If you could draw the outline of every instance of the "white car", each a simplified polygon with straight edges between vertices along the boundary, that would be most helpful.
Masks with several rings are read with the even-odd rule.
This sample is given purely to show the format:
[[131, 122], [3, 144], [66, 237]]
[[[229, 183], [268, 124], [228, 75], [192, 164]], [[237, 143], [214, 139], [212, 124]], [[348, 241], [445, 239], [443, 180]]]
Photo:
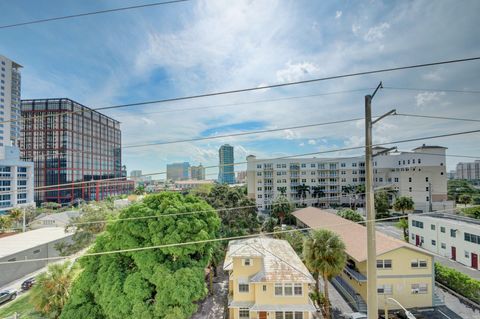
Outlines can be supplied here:
[[354, 312], [356, 313], [352, 313], [346, 316], [348, 317], [345, 318], [350, 319], [367, 319], [367, 314], [362, 313], [358, 312]]

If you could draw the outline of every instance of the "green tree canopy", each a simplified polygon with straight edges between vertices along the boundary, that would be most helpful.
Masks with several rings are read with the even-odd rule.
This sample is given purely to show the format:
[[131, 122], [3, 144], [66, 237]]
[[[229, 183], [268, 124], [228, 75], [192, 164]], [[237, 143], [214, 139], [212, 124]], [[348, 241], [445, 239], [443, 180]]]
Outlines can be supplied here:
[[359, 222], [364, 221], [364, 218], [357, 212], [350, 209], [344, 209], [337, 212], [337, 215], [341, 216], [342, 218], [350, 220], [354, 222]]
[[472, 218], [479, 219], [480, 219], [480, 207], [476, 206], [475, 207], [471, 207], [465, 208], [462, 209], [462, 213], [467, 216]]
[[345, 245], [338, 235], [331, 231], [322, 229], [322, 230], [311, 231], [311, 236], [304, 241], [303, 254], [307, 267], [313, 275], [316, 281], [316, 285], [317, 295], [320, 296], [320, 293], [318, 283], [318, 277], [321, 275], [325, 284], [324, 289], [325, 302], [323, 306], [323, 311], [325, 315], [325, 318], [330, 318], [330, 309], [328, 289], [328, 280], [341, 273], [345, 266], [347, 258], [345, 251]]
[[404, 240], [408, 242], [408, 227], [409, 229], [408, 220], [405, 218], [401, 218], [395, 225], [395, 226], [403, 231], [403, 234]]
[[375, 204], [376, 218], [384, 218], [390, 216], [389, 211], [390, 207], [388, 199], [388, 195], [386, 191], [382, 191], [375, 193], [374, 198]]
[[[292, 218], [289, 216], [293, 210], [293, 206], [288, 199], [284, 196], [278, 196], [272, 203], [272, 217], [277, 218], [282, 225], [284, 221], [288, 221], [290, 223], [292, 222]], [[293, 221], [294, 223], [294, 219], [293, 217]]]
[[[196, 309], [196, 302], [205, 297], [207, 291], [204, 279], [204, 270], [210, 262], [215, 245], [211, 243], [188, 245], [85, 257], [80, 260], [84, 268], [73, 288], [72, 295], [62, 313], [61, 318], [75, 319], [86, 318], [113, 318], [117, 319], [132, 318], [157, 318], [176, 319], [189, 318]], [[184, 196], [174, 193], [164, 192], [146, 196], [142, 202], [135, 203], [122, 211], [118, 218], [154, 216], [159, 217], [134, 220], [120, 220], [108, 225], [106, 231], [96, 239], [92, 252], [99, 252], [212, 239], [216, 237], [221, 222], [213, 208], [204, 201], [190, 195]], [[197, 211], [197, 213], [172, 216], [167, 215]]]
[[405, 215], [405, 211], [409, 211], [414, 209], [414, 202], [412, 198], [410, 197], [405, 196], [401, 196], [397, 198], [396, 197], [395, 203], [394, 201], [393, 208], [397, 211], [401, 211], [403, 215], [404, 213]]
[[458, 199], [458, 203], [463, 204], [466, 206], [467, 204], [471, 203], [472, 199], [472, 196], [469, 194], [463, 194], [461, 195], [460, 195]]

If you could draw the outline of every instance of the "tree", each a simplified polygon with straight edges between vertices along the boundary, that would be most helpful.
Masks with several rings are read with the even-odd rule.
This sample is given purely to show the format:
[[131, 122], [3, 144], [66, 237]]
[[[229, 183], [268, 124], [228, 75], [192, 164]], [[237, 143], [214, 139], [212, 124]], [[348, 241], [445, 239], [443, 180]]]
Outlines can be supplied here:
[[0, 230], [2, 233], [11, 228], [12, 224], [12, 222], [11, 218], [7, 215], [0, 215]]
[[8, 214], [12, 221], [14, 222], [18, 222], [23, 219], [23, 213], [21, 209], [17, 208], [14, 208], [10, 210]]
[[354, 201], [354, 210], [356, 210], [357, 204], [357, 200], [358, 198], [363, 199], [365, 196], [365, 184], [360, 184], [358, 185], [355, 186], [354, 194], [355, 192]]
[[145, 186], [141, 185], [140, 185], [136, 187], [134, 191], [134, 194], [137, 195], [141, 195], [145, 194]]
[[[293, 231], [291, 232], [282, 232], [274, 234], [273, 237], [277, 239], [281, 239], [285, 240], [290, 244], [297, 254], [301, 257], [302, 255], [305, 236], [301, 231]], [[276, 226], [274, 229], [275, 233], [284, 230], [293, 230], [294, 228], [295, 227], [289, 226], [285, 227], [287, 228], [282, 229], [282, 227]]]
[[350, 200], [350, 203], [349, 206], [351, 210], [352, 208], [351, 196], [350, 195], [354, 193], [355, 191], [355, 186], [351, 185], [345, 185], [347, 186], [342, 186], [342, 192], [349, 196]]
[[269, 217], [263, 222], [262, 227], [262, 231], [267, 232], [273, 232], [279, 220], [273, 217]]
[[[83, 270], [73, 287], [71, 296], [62, 313], [61, 318], [67, 319], [94, 318], [104, 319], [131, 318], [148, 318], [187, 319], [196, 311], [196, 303], [207, 295], [207, 290], [204, 278], [204, 270], [210, 264], [216, 248], [213, 242], [205, 242], [200, 244], [169, 247], [95, 256], [86, 256], [80, 259]], [[122, 210], [119, 216], [119, 220], [109, 224], [105, 232], [97, 237], [92, 252], [111, 251], [213, 239], [217, 237], [221, 221], [214, 209], [203, 200], [191, 195], [184, 196], [176, 193], [163, 192], [158, 194], [148, 195], [141, 202], [137, 202]], [[133, 221], [121, 219], [128, 217], [145, 217], [156, 216], [158, 218], [144, 218]], [[198, 212], [190, 214], [180, 214], [187, 212]]]
[[386, 192], [382, 191], [381, 192], [375, 193], [374, 198], [375, 204], [376, 218], [384, 218], [390, 216], [389, 211], [390, 206], [388, 200], [388, 196]]
[[405, 211], [410, 211], [414, 209], [414, 202], [412, 198], [410, 197], [405, 196], [401, 196], [397, 198], [396, 197], [395, 203], [394, 201], [393, 208], [397, 211], [401, 211], [403, 216], [404, 214], [405, 216]]
[[301, 186], [300, 184], [297, 188], [298, 195], [302, 198], [302, 202], [303, 204], [307, 196], [307, 193], [311, 194], [310, 193], [310, 186], [303, 184]]
[[467, 204], [469, 204], [472, 200], [472, 196], [468, 194], [462, 194], [461, 196], [460, 194], [458, 201], [460, 204], [464, 204], [466, 208]]
[[350, 220], [354, 222], [359, 222], [364, 221], [364, 218], [357, 212], [350, 209], [344, 209], [337, 212], [337, 215], [341, 216], [342, 218]]
[[395, 225], [395, 226], [403, 231], [403, 234], [404, 240], [408, 242], [408, 227], [409, 229], [408, 220], [405, 218], [401, 218]]
[[467, 216], [472, 218], [479, 219], [480, 219], [480, 207], [478, 206], [473, 206], [475, 207], [470, 207], [462, 209], [462, 213]]
[[278, 187], [278, 191], [279, 191], [281, 196], [285, 196], [287, 191], [287, 187]]
[[[281, 226], [288, 215], [293, 211], [292, 203], [291, 205], [290, 201], [284, 196], [278, 196], [272, 203], [272, 217], [277, 218], [279, 221]], [[290, 221], [290, 217], [288, 220]]]
[[318, 198], [317, 205], [318, 207], [320, 203], [320, 198], [323, 198], [325, 196], [325, 192], [323, 190], [321, 186], [313, 186], [312, 189], [312, 197], [314, 198]]
[[62, 311], [70, 295], [70, 289], [77, 273], [76, 267], [71, 267], [71, 262], [65, 262], [61, 264], [51, 264], [46, 272], [42, 273], [37, 277], [36, 282], [31, 291], [30, 300], [36, 310], [49, 318], [59, 318]]
[[341, 273], [345, 266], [347, 258], [345, 251], [345, 245], [338, 235], [331, 231], [327, 230], [317, 230], [312, 232], [310, 237], [305, 240], [303, 250], [303, 255], [306, 265], [315, 278], [317, 295], [320, 295], [320, 289], [318, 283], [318, 277], [322, 276], [324, 283], [324, 290], [325, 302], [323, 305], [323, 311], [325, 315], [325, 318], [330, 318], [330, 306], [328, 288], [328, 280]]

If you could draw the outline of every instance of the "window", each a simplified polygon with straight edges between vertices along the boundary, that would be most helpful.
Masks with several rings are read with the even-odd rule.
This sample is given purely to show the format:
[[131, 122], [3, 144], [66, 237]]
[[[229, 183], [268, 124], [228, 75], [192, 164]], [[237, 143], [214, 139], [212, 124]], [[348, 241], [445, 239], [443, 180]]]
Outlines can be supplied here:
[[418, 159], [418, 164], [421, 164], [421, 159]]
[[257, 164], [257, 169], [261, 169], [262, 167], [262, 165], [261, 164]]
[[446, 249], [446, 244], [445, 243], [441, 243], [441, 247], [442, 249]]
[[239, 318], [248, 318], [250, 317], [249, 314], [250, 316], [249, 309], [247, 308], [240, 308], [239, 311]]
[[426, 284], [412, 284], [411, 286], [411, 290], [412, 294], [426, 294], [428, 291], [428, 285]]
[[412, 220], [412, 226], [415, 227], [423, 229], [423, 222], [418, 221], [414, 220]]
[[468, 255], [470, 255], [468, 251], [465, 251], [464, 255], [466, 259], [467, 257], [467, 260], [470, 256]]
[[250, 258], [247, 258], [243, 259], [243, 265], [246, 266], [251, 266], [252, 264], [252, 260]]
[[429, 199], [429, 196], [426, 196], [426, 200], [428, 203]]
[[473, 234], [467, 233], [465, 232], [464, 236], [464, 240], [473, 243], [480, 244], [480, 236], [475, 235]]
[[284, 284], [284, 295], [287, 296], [292, 296], [293, 294], [293, 289], [292, 284]]
[[346, 163], [341, 163], [341, 167], [346, 167]]
[[283, 312], [275, 312], [275, 319], [283, 319]]
[[427, 178], [426, 176], [425, 181], [428, 182], [429, 180], [428, 176]]
[[238, 291], [244, 293], [248, 293], [249, 291], [249, 284], [247, 283], [239, 283], [238, 287]]
[[429, 191], [429, 187], [426, 187], [426, 191]]
[[456, 231], [458, 230], [454, 229], [450, 229], [450, 236], [454, 238], [456, 237]]
[[435, 225], [433, 224], [431, 224], [431, 230], [435, 230]]
[[297, 296], [302, 296], [303, 294], [303, 289], [302, 284], [296, 284], [298, 283], [294, 284], [294, 295]]
[[377, 268], [382, 269], [391, 269], [392, 267], [392, 260], [386, 259], [388, 260], [377, 260]]
[[285, 312], [284, 314], [284, 318], [287, 319], [293, 319], [293, 312]]
[[443, 233], [445, 233], [445, 227], [441, 226], [443, 227], [440, 227], [440, 231]]
[[436, 246], [436, 241], [435, 240], [431, 240], [431, 242], [432, 246]]
[[394, 182], [399, 182], [399, 178], [394, 178]]
[[410, 176], [409, 178], [409, 182], [412, 182], [412, 178]]
[[267, 290], [267, 286], [265, 285], [263, 285], [263, 291], [266, 292]]
[[315, 164], [313, 162], [311, 165], [311, 168], [315, 168]]
[[275, 286], [275, 296], [282, 296], [283, 294], [283, 288], [282, 284], [280, 284], [276, 283]]
[[384, 284], [386, 285], [381, 285], [377, 287], [377, 293], [379, 294], [383, 294], [387, 295], [387, 294], [391, 295], [393, 290], [392, 287], [392, 285]]

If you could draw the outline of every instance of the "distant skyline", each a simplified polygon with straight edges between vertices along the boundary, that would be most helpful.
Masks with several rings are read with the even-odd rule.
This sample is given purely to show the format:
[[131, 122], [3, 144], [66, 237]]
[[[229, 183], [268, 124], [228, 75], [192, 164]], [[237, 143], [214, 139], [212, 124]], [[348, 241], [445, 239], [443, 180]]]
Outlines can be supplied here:
[[[377, 1], [361, 2], [339, 1], [243, 1], [199, 0], [188, 2], [0, 30], [0, 53], [22, 65], [22, 98], [68, 97], [92, 108], [293, 81], [380, 68], [476, 56], [480, 56], [480, 34], [476, 31], [480, 1]], [[373, 100], [374, 114], [380, 114], [394, 108], [399, 112], [479, 119], [478, 93], [454, 93], [447, 90], [480, 90], [480, 61], [465, 63], [321, 82], [313, 84], [178, 102], [109, 110], [103, 112], [121, 122], [123, 145], [211, 136], [251, 130], [259, 130], [362, 117], [364, 109], [364, 95], [370, 94], [380, 80], [387, 87], [419, 89], [415, 90], [382, 89]], [[314, 152], [363, 144], [363, 121], [352, 123], [196, 142], [127, 149], [123, 149], [123, 162], [129, 171], [141, 169], [144, 174], [166, 171], [166, 163], [180, 162], [201, 163], [205, 166], [218, 165], [218, 148], [225, 143], [234, 146], [236, 162], [244, 161], [249, 153], [264, 158]], [[1, 2], [2, 24], [138, 4], [134, 0], [78, 1], [71, 0], [39, 2], [21, 0], [13, 2]], [[400, 117], [389, 117], [374, 127], [374, 143], [476, 129], [479, 123]], [[424, 143], [448, 147], [447, 154], [480, 156], [478, 144], [479, 134], [396, 145], [401, 150], [409, 150]], [[457, 162], [472, 159], [447, 157], [447, 170], [454, 170]], [[328, 154], [333, 157], [360, 155], [362, 150]], [[345, 93], [291, 99], [279, 99], [340, 91]], [[206, 179], [218, 176], [218, 169], [206, 169]], [[271, 99], [277, 101], [251, 103]], [[244, 165], [234, 170], [245, 170]]]

